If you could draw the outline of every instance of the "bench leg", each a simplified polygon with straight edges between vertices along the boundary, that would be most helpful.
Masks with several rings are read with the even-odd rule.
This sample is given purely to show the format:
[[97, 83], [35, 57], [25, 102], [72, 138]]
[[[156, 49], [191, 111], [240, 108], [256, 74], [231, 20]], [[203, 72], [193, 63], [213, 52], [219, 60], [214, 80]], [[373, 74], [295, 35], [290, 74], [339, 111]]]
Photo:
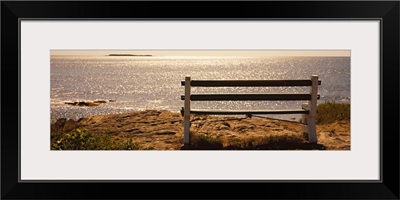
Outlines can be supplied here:
[[309, 133], [308, 131], [309, 142], [312, 143], [317, 143], [316, 128], [316, 123], [315, 118], [309, 118], [308, 121], [308, 129]]
[[190, 117], [186, 117], [185, 115], [184, 120], [184, 143], [185, 145], [189, 145], [190, 143]]
[[303, 137], [308, 139], [309, 138], [308, 135], [309, 132], [307, 123], [308, 115], [304, 114], [302, 114], [302, 122], [301, 120], [302, 125], [302, 129]]
[[189, 77], [185, 77], [185, 93], [184, 112], [184, 145], [190, 145], [190, 105], [191, 83], [191, 78]]
[[307, 137], [310, 143], [317, 143], [316, 128], [316, 123], [315, 118], [313, 118], [306, 114], [303, 114], [302, 117], [302, 130], [303, 134], [307, 135]]
[[317, 75], [313, 75], [312, 77], [311, 75], [312, 85], [310, 91], [311, 96], [311, 100], [309, 102], [309, 111], [308, 120], [307, 125], [308, 123], [309, 137], [309, 142], [312, 143], [317, 143], [316, 127], [316, 123], [315, 118], [317, 113], [318, 85], [318, 77]]

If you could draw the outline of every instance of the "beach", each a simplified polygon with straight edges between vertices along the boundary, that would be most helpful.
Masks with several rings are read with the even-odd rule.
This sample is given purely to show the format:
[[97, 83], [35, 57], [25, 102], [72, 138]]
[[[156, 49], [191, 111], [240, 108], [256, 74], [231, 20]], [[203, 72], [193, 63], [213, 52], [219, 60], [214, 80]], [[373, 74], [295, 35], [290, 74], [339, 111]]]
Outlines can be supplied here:
[[[310, 144], [301, 130], [301, 124], [297, 122], [258, 117], [246, 118], [242, 116], [233, 117], [223, 116], [197, 115], [191, 115], [191, 132], [194, 150], [220, 149], [221, 150], [350, 150], [350, 121], [336, 121], [332, 123], [324, 124], [317, 124], [317, 130], [318, 144]], [[181, 150], [183, 143], [183, 118], [180, 113], [163, 110], [148, 110], [144, 111], [138, 111], [121, 114], [95, 115], [76, 120], [61, 118], [51, 125], [52, 133], [57, 132], [62, 134], [66, 134], [77, 130], [90, 133], [94, 135], [105, 135], [111, 138], [112, 142], [120, 142], [131, 141], [144, 149], [159, 150]]]

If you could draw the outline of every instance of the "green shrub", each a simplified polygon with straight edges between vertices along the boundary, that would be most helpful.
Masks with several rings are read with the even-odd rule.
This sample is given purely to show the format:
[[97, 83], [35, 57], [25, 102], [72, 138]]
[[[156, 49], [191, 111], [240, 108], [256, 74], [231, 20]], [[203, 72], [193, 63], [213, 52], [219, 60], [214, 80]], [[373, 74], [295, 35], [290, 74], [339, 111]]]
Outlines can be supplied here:
[[325, 103], [319, 104], [317, 108], [316, 123], [321, 124], [333, 123], [337, 121], [350, 121], [350, 104], [346, 103], [326, 102]]
[[129, 141], [120, 141], [116, 142], [112, 140], [111, 136], [107, 134], [95, 134], [85, 131], [78, 129], [70, 133], [51, 133], [51, 150], [147, 150], [152, 148], [143, 148], [141, 147], [130, 139]]

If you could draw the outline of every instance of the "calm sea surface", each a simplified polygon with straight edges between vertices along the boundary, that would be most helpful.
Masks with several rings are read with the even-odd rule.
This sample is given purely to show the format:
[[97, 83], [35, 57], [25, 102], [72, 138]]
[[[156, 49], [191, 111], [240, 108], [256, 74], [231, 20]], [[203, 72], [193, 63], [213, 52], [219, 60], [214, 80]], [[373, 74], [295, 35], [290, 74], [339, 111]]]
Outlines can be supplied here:
[[[92, 115], [118, 113], [151, 109], [166, 110], [177, 112], [183, 107], [183, 102], [180, 98], [184, 91], [180, 83], [186, 76], [190, 76], [194, 79], [233, 79], [237, 80], [256, 79], [309, 79], [312, 74], [318, 75], [322, 83], [319, 87], [321, 98], [318, 102], [329, 101], [350, 101], [350, 57], [202, 57], [128, 57], [90, 56], [51, 56], [51, 122], [60, 117], [76, 119]], [[268, 101], [258, 102], [247, 101], [243, 102], [193, 102], [192, 108], [223, 109], [273, 109], [300, 108], [302, 102], [290, 102]], [[290, 93], [294, 92], [299, 93], [309, 92], [309, 87], [283, 88], [193, 88], [193, 92], [206, 93], [220, 92], [225, 93], [273, 93], [277, 92]], [[94, 100], [117, 100], [94, 107], [81, 107], [68, 105], [64, 102], [79, 101], [92, 101]], [[285, 119], [293, 118], [293, 116], [270, 116]]]

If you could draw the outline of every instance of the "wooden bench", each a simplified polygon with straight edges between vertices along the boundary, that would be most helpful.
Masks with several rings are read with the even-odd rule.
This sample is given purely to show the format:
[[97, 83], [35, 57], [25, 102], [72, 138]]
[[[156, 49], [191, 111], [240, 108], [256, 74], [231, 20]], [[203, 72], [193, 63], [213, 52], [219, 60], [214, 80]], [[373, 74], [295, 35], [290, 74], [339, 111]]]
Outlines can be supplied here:
[[[190, 145], [190, 114], [231, 115], [243, 115], [250, 116], [254, 114], [302, 114], [302, 128], [303, 132], [308, 134], [309, 142], [317, 144], [316, 127], [315, 117], [317, 112], [317, 100], [319, 99], [318, 90], [318, 85], [322, 84], [317, 75], [312, 75], [311, 79], [305, 80], [191, 80], [191, 77], [185, 77], [185, 81], [182, 81], [180, 85], [185, 86], [185, 95], [181, 96], [181, 100], [184, 100], [184, 106], [181, 111], [184, 118], [184, 145]], [[309, 102], [302, 105], [301, 109], [277, 110], [218, 110], [196, 109], [191, 109], [190, 101], [195, 101], [304, 101], [305, 99]], [[191, 94], [191, 87], [297, 87], [299, 86], [310, 86], [310, 93], [304, 94], [224, 94]]]

